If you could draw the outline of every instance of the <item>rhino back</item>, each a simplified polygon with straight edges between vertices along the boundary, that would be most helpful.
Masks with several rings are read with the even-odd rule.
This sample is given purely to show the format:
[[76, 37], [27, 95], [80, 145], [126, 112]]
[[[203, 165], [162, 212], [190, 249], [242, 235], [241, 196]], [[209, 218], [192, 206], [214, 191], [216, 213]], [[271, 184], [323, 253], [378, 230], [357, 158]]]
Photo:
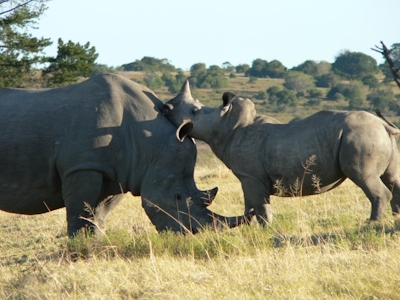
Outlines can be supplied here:
[[323, 179], [331, 183], [343, 175], [338, 164], [338, 157], [342, 134], [346, 126], [345, 120], [348, 116], [348, 112], [330, 111], [323, 111], [305, 119], [291, 124], [272, 124], [258, 117], [252, 125], [239, 129], [229, 147], [229, 165], [238, 176], [247, 176], [258, 177], [262, 182], [267, 174], [268, 178], [274, 183], [278, 180], [284, 180], [287, 185], [292, 185], [304, 172], [304, 166], [310, 157], [315, 156], [315, 165], [311, 168], [316, 172], [325, 169], [330, 169], [328, 177]]
[[[146, 88], [115, 75], [101, 75], [79, 84], [67, 87], [47, 90], [30, 90], [4, 89], [0, 90], [0, 159], [0, 192], [2, 196], [0, 202], [0, 209], [21, 213], [37, 213], [46, 211], [43, 201], [52, 209], [62, 207], [61, 186], [62, 177], [69, 172], [81, 169], [93, 169], [102, 172], [112, 180], [127, 180], [128, 174], [129, 160], [133, 161], [142, 137], [146, 135], [146, 130], [152, 131], [156, 125], [151, 123], [160, 116], [157, 109], [162, 103]], [[129, 185], [124, 181], [123, 185]]]

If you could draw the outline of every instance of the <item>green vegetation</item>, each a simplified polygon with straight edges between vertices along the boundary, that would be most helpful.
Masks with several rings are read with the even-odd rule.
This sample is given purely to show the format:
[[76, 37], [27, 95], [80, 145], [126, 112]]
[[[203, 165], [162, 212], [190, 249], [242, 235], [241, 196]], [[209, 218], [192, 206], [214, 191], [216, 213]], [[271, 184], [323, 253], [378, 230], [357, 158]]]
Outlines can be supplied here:
[[0, 87], [37, 87], [60, 86], [76, 83], [79, 78], [86, 77], [93, 73], [96, 60], [98, 56], [94, 47], [91, 47], [89, 42], [83, 45], [69, 41], [65, 45], [61, 38], [58, 41], [58, 52], [56, 57], [46, 57], [43, 53], [44, 48], [52, 44], [51, 39], [33, 37], [29, 30], [35, 29], [39, 18], [43, 14], [46, 9], [45, 0], [29, 1], [16, 0], [14, 1], [5, 0], [0, 2]]
[[32, 28], [37, 24], [37, 20], [44, 12], [46, 8], [42, 2], [24, 5], [17, 9], [12, 8], [22, 4], [23, 1], [0, 1], [0, 87], [23, 87], [27, 85], [33, 85], [39, 82], [33, 71], [35, 65], [45, 62], [47, 59], [43, 54], [44, 48], [52, 44], [51, 40], [44, 38], [36, 38], [24, 30], [26, 28]]
[[58, 49], [56, 58], [48, 58], [49, 65], [43, 72], [47, 79], [48, 84], [51, 86], [61, 86], [76, 83], [80, 77], [87, 77], [94, 72], [94, 64], [98, 56], [95, 47], [91, 47], [89, 42], [84, 45], [70, 41], [68, 43], [64, 43], [62, 39], [58, 39]]
[[151, 57], [146, 56], [141, 59], [142, 60], [137, 60], [134, 62], [122, 65], [120, 68], [121, 71], [135, 71], [156, 72], [165, 72], [163, 71], [172, 72], [177, 71], [177, 70], [174, 66], [169, 63], [167, 59], [159, 59]]

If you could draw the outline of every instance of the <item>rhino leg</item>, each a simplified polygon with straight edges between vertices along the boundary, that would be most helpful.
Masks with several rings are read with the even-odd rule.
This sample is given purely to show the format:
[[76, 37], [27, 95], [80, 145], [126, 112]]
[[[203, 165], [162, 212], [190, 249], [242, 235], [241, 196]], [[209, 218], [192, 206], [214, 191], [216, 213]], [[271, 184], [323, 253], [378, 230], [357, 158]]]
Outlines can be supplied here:
[[116, 194], [118, 195], [109, 196], [99, 203], [95, 209], [94, 218], [95, 224], [101, 229], [103, 229], [106, 218], [111, 211], [124, 199], [124, 194]]
[[393, 192], [393, 197], [390, 203], [391, 203], [392, 212], [393, 216], [398, 217], [400, 217], [400, 179], [398, 179], [393, 183], [391, 185], [391, 189]]
[[245, 177], [247, 178], [240, 178], [241, 183], [244, 195], [245, 203], [245, 210], [244, 214], [248, 214], [252, 208], [254, 209], [254, 213], [257, 217], [257, 221], [261, 223], [272, 222], [273, 216], [271, 207], [270, 202], [270, 193], [266, 187], [264, 183], [256, 179]]
[[79, 230], [83, 229], [89, 234], [94, 232], [94, 224], [82, 218], [88, 219], [93, 217], [92, 207], [94, 209], [97, 205], [102, 187], [103, 176], [101, 172], [83, 170], [72, 173], [63, 179], [62, 187], [63, 191], [63, 198], [67, 212], [68, 234], [72, 238]]
[[370, 220], [375, 221], [373, 220], [378, 220], [382, 219], [385, 213], [388, 204], [392, 198], [392, 194], [391, 192], [382, 181], [380, 177], [376, 176], [372, 177], [366, 178], [360, 178], [355, 179], [348, 177], [361, 188], [369, 199], [372, 205], [371, 212]]
[[396, 160], [392, 160], [382, 177], [382, 180], [387, 187], [392, 193], [393, 197], [391, 201], [391, 205], [392, 211], [393, 216], [400, 217], [400, 179], [398, 167], [398, 162], [397, 158]]

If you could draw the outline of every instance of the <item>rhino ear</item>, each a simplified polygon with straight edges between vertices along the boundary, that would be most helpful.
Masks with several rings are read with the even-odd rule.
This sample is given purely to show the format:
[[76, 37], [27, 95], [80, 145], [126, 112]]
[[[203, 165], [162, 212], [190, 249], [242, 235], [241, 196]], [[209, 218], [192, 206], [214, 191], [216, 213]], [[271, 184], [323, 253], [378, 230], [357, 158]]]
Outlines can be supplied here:
[[174, 106], [172, 104], [168, 103], [164, 103], [161, 108], [161, 112], [163, 115], [167, 115], [168, 114], [173, 110]]
[[186, 136], [192, 131], [194, 126], [193, 122], [189, 119], [185, 118], [182, 123], [178, 128], [176, 131], [176, 135], [177, 139], [181, 142], [183, 142]]
[[223, 105], [221, 107], [220, 116], [222, 116], [229, 111], [230, 107], [231, 107], [231, 103], [233, 99], [236, 95], [232, 93], [228, 92], [225, 92], [222, 97], [223, 103]]

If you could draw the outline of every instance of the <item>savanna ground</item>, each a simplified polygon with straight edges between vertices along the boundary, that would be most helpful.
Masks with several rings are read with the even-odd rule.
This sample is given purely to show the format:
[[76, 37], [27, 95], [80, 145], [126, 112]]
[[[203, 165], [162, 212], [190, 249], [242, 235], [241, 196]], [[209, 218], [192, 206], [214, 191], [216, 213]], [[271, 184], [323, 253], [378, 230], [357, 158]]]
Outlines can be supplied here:
[[[275, 217], [273, 223], [263, 228], [255, 225], [217, 231], [206, 230], [196, 235], [157, 234], [141, 207], [140, 198], [129, 196], [112, 212], [107, 222], [106, 236], [100, 238], [77, 238], [70, 241], [66, 235], [65, 209], [38, 216], [23, 216], [0, 212], [0, 299], [400, 299], [400, 220], [394, 220], [390, 215], [381, 223], [372, 225], [368, 223], [370, 203], [360, 189], [347, 180], [342, 186], [330, 192], [309, 197], [295, 198], [283, 198], [273, 197], [272, 202]], [[214, 157], [207, 146], [198, 143], [199, 152], [195, 178], [199, 188], [204, 189], [219, 186], [220, 191], [210, 208], [215, 211], [227, 215], [241, 214], [243, 210], [243, 198], [239, 182], [225, 166]]]
[[[24, 216], [0, 212], [0, 299], [400, 299], [400, 219], [394, 221], [388, 208], [387, 218], [378, 224], [369, 224], [370, 203], [361, 190], [349, 181], [345, 181], [340, 187], [328, 193], [299, 198], [286, 198], [272, 197], [274, 222], [264, 227], [253, 225], [219, 231], [206, 230], [196, 235], [158, 234], [143, 211], [140, 198], [127, 195], [125, 200], [111, 213], [106, 223], [107, 231], [103, 237], [67, 239], [65, 209], [38, 216]], [[226, 167], [214, 156], [206, 145], [198, 143], [199, 152], [195, 175], [196, 183], [201, 190], [219, 186], [219, 193], [210, 208], [220, 214], [229, 215], [243, 214], [244, 203], [240, 183]], [[227, 90], [249, 98], [273, 85], [282, 85], [282, 79], [260, 79], [250, 85], [246, 77], [229, 78], [229, 87], [221, 90], [193, 90], [193, 94], [203, 103], [214, 107], [220, 105], [222, 93]], [[281, 113], [269, 112], [265, 101], [255, 100], [257, 110], [287, 123], [294, 117], [305, 117], [321, 109], [346, 109], [347, 102], [322, 101], [318, 107], [300, 106]], [[165, 101], [173, 96], [165, 88], [155, 91]], [[124, 73], [128, 78], [143, 79], [143, 73]], [[388, 116], [393, 122], [400, 117]]]

